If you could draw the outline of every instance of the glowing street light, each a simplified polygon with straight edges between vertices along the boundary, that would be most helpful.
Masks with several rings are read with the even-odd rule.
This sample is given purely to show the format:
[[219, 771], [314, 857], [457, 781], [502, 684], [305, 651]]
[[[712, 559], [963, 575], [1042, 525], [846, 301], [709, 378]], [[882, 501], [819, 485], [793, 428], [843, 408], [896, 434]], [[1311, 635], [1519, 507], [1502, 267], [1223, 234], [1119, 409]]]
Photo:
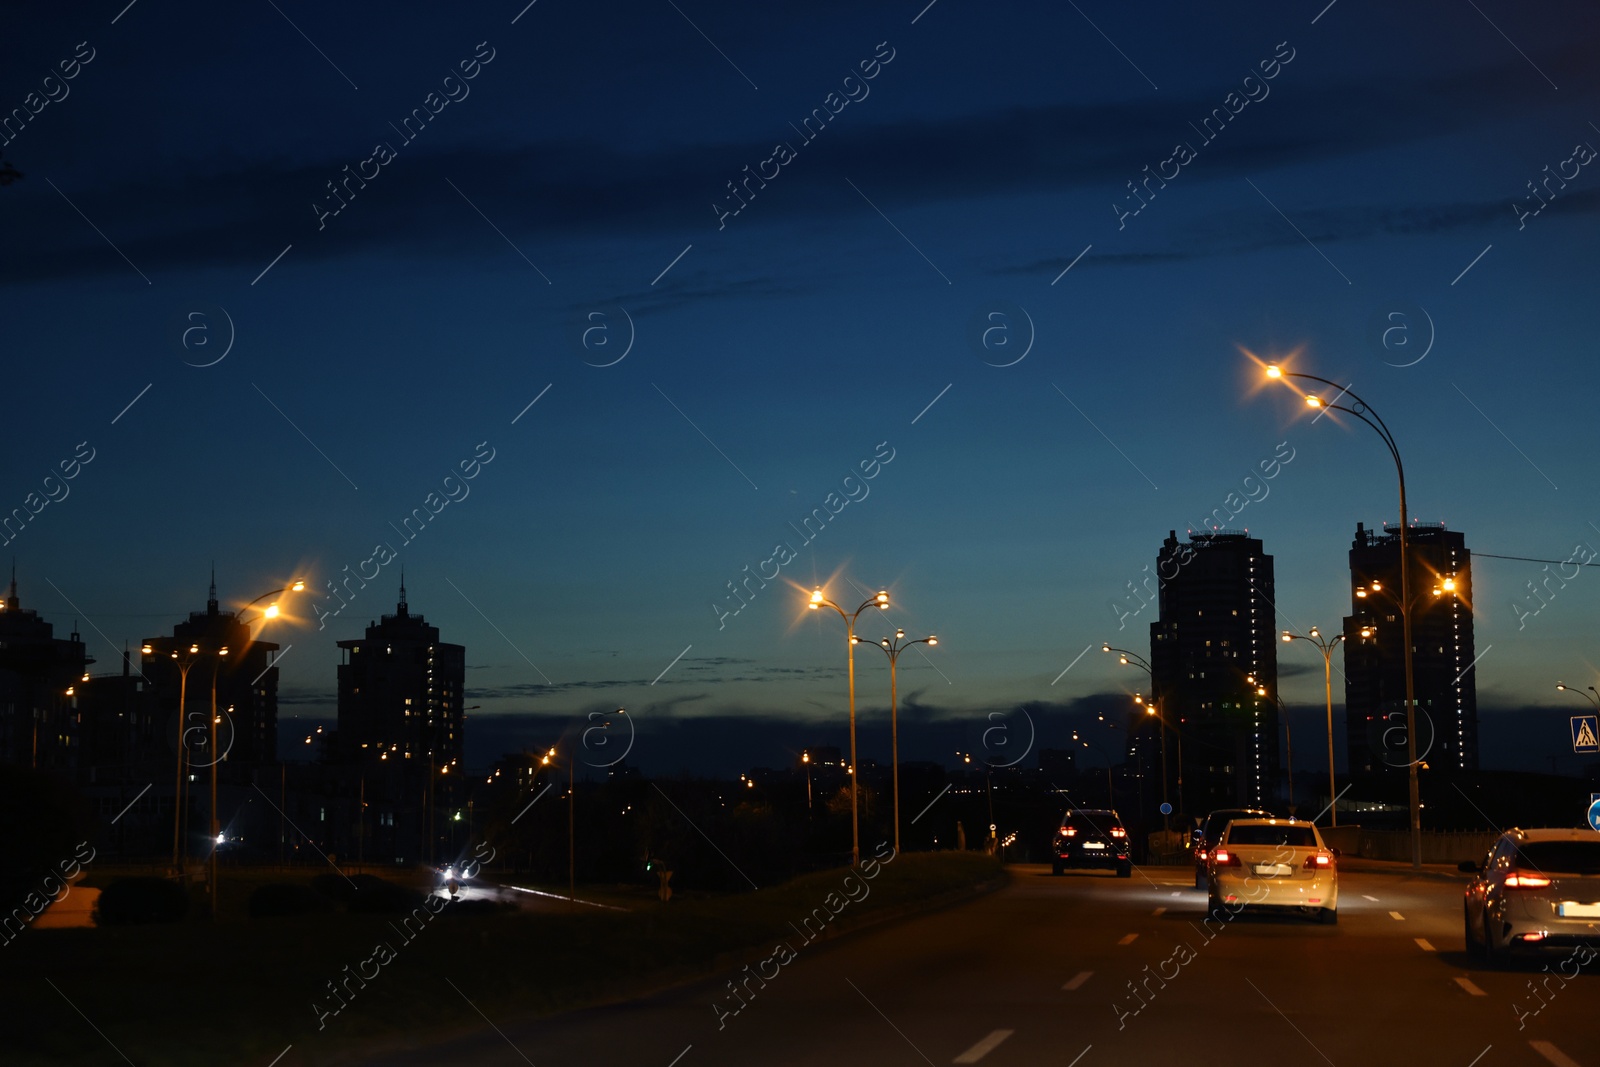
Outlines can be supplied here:
[[[1307, 635], [1295, 634], [1288, 630], [1282, 631], [1282, 640], [1286, 645], [1300, 639], [1312, 643], [1322, 652], [1325, 663], [1325, 689], [1327, 721], [1331, 826], [1337, 827], [1336, 792], [1331, 684], [1331, 658], [1334, 648], [1347, 638], [1343, 632], [1330, 639], [1323, 638], [1317, 627], [1312, 626]], [[1361, 627], [1360, 636], [1364, 638], [1371, 636], [1371, 627]]]
[[[1342, 411], [1354, 416], [1379, 434], [1395, 463], [1399, 493], [1399, 536], [1401, 587], [1400, 601], [1405, 687], [1408, 764], [1408, 803], [1411, 828], [1413, 870], [1421, 870], [1420, 792], [1416, 748], [1416, 713], [1410, 594], [1410, 571], [1407, 504], [1403, 464], [1394, 436], [1376, 411], [1353, 391], [1330, 380], [1312, 375], [1285, 371], [1275, 363], [1267, 365], [1266, 376], [1275, 379], [1294, 378], [1320, 383], [1339, 391], [1334, 403], [1324, 403], [1313, 395], [1307, 397], [1309, 406]], [[1350, 407], [1336, 402], [1346, 398], [1352, 402]]]
[[938, 645], [938, 639], [934, 635], [906, 642], [904, 629], [897, 629], [893, 641], [887, 638], [881, 639], [878, 645], [887, 655], [891, 671], [891, 714], [893, 819], [894, 847], [897, 856], [900, 851], [899, 818], [897, 707], [897, 683], [896, 668], [898, 657], [905, 649], [917, 644]]
[[825, 606], [834, 609], [845, 622], [847, 629], [848, 690], [849, 694], [850, 772], [852, 835], [851, 866], [859, 865], [859, 789], [854, 772], [857, 762], [854, 668], [854, 648], [857, 643], [855, 628], [859, 615], [868, 608], [889, 609], [889, 593], [881, 590], [873, 597], [865, 601], [852, 613], [847, 613], [837, 604], [826, 598], [821, 587], [817, 587], [811, 595], [807, 607], [813, 611]]

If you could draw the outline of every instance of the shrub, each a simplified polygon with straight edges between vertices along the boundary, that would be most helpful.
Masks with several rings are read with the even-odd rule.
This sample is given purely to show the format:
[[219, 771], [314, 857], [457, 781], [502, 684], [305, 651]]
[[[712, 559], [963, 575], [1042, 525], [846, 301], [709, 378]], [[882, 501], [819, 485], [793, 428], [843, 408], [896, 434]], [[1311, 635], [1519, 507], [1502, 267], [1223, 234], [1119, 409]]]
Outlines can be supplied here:
[[249, 900], [249, 913], [252, 918], [302, 915], [328, 911], [335, 907], [335, 901], [310, 886], [301, 884], [272, 883], [260, 887], [253, 892]]
[[128, 925], [180, 921], [186, 914], [190, 904], [188, 893], [184, 886], [174, 881], [162, 878], [129, 878], [115, 881], [103, 889], [96, 903], [95, 920], [98, 925]]

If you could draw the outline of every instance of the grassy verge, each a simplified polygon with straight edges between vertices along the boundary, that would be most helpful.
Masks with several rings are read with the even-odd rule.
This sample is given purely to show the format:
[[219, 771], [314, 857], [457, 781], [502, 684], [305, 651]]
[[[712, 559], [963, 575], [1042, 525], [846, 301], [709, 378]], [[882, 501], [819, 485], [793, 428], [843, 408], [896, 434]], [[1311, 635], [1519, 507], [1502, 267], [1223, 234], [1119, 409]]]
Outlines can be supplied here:
[[[673, 982], [737, 969], [731, 961], [758, 950], [764, 955], [808, 917], [828, 935], [977, 888], [1002, 876], [995, 861], [974, 853], [901, 854], [866, 882], [839, 870], [808, 875], [778, 887], [737, 895], [639, 902], [627, 913], [595, 911], [473, 915], [450, 912], [402, 925], [400, 916], [329, 914], [249, 921], [229, 906], [229, 885], [224, 883], [224, 920], [215, 924], [195, 919], [171, 925], [78, 930], [29, 930], [1, 949], [0, 988], [7, 1063], [73, 1066], [108, 1063], [108, 1040], [137, 1064], [267, 1063], [293, 1043], [281, 1066], [334, 1063], [365, 1047], [410, 1045], [483, 1025], [463, 994], [497, 1022], [623, 998]], [[349, 982], [342, 1011], [326, 985], [362, 974]], [[249, 892], [241, 879], [230, 895], [240, 909]]]

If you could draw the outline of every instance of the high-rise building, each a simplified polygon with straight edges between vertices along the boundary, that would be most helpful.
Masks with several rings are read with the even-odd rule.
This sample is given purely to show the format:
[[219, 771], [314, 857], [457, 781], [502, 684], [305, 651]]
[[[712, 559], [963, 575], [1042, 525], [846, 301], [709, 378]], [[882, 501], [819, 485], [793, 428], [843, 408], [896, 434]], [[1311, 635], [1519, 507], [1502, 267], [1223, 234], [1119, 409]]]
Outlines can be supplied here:
[[77, 733], [76, 686], [82, 682], [89, 659], [84, 645], [76, 631], [65, 639], [54, 637], [53, 626], [32, 610], [21, 608], [14, 573], [6, 597], [0, 604], [0, 762], [40, 768], [70, 769], [77, 764]]
[[[1479, 761], [1470, 555], [1461, 532], [1447, 530], [1442, 523], [1412, 523], [1407, 531], [1415, 698], [1417, 703], [1416, 757], [1437, 771], [1477, 770]], [[1353, 613], [1345, 619], [1345, 687], [1350, 774], [1357, 777], [1379, 775], [1391, 770], [1404, 774], [1409, 761], [1406, 727], [1399, 528], [1368, 530], [1358, 522], [1349, 560]]]
[[370, 763], [399, 761], [401, 765], [441, 768], [458, 765], [463, 751], [465, 646], [440, 642], [438, 628], [427, 624], [423, 616], [410, 614], [402, 579], [396, 612], [367, 627], [364, 638], [337, 642], [348, 655], [338, 668], [338, 709], [337, 758], [344, 762]]
[[[251, 626], [236, 612], [220, 610], [213, 577], [205, 612], [191, 612], [187, 621], [176, 624], [170, 637], [146, 638], [140, 668], [155, 706], [167, 722], [162, 728], [171, 744], [184, 746], [190, 767], [204, 769], [219, 759], [223, 776], [237, 782], [248, 781], [252, 771], [277, 764], [277, 644], [255, 639]], [[209, 753], [213, 683], [216, 695], [216, 757]]]
[[[1266, 803], [1276, 795], [1278, 766], [1277, 644], [1273, 558], [1263, 552], [1262, 541], [1242, 532], [1218, 530], [1191, 534], [1184, 544], [1170, 531], [1158, 554], [1159, 619], [1150, 625], [1153, 693], [1170, 730], [1182, 730], [1182, 806], [1192, 813], [1233, 805]], [[1160, 783], [1160, 738], [1153, 721], [1132, 747], [1134, 758], [1143, 760], [1145, 780]], [[1177, 770], [1172, 749], [1178, 735], [1168, 732], [1168, 776], [1176, 781]], [[1169, 782], [1169, 795], [1176, 804], [1181, 800]]]

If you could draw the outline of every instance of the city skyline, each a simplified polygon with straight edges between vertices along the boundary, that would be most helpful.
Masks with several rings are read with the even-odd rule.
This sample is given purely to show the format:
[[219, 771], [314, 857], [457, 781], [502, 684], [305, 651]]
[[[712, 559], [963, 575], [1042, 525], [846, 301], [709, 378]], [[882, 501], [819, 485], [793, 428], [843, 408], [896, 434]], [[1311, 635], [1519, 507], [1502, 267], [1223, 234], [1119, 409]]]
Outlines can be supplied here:
[[[1315, 412], [1261, 371], [1267, 360], [1355, 387], [1391, 425], [1405, 460], [1411, 518], [1465, 532], [1472, 551], [1483, 761], [1577, 770], [1562, 718], [1588, 709], [1554, 686], [1596, 684], [1600, 608], [1586, 590], [1600, 537], [1592, 443], [1579, 405], [1558, 404], [1587, 371], [1597, 187], [1586, 165], [1597, 77], [1583, 47], [1596, 15], [1577, 3], [1526, 12], [1243, 4], [1224, 17], [1171, 7], [1158, 33], [1124, 11], [911, 5], [884, 11], [641, 7], [622, 32], [597, 13], [520, 3], [469, 13], [403, 6], [382, 24], [334, 9], [293, 25], [268, 8], [238, 23], [213, 13], [181, 28], [155, 9], [36, 13], [1, 45], [5, 161], [23, 174], [0, 192], [13, 243], [6, 263], [11, 447], [0, 461], [0, 551], [15, 558], [22, 600], [64, 634], [76, 627], [100, 668], [196, 609], [213, 559], [226, 610], [299, 576], [311, 582], [260, 635], [281, 646], [280, 719], [334, 720], [338, 645], [392, 609], [402, 565], [413, 602], [466, 654], [469, 757], [476, 723], [541, 722], [621, 705], [644, 724], [705, 724], [708, 767], [773, 761], [735, 748], [723, 719], [838, 727], [847, 715], [843, 628], [803, 606], [817, 583], [846, 608], [890, 589], [882, 631], [941, 638], [899, 664], [901, 705], [982, 736], [991, 710], [1088, 707], [1141, 686], [1097, 653], [1102, 643], [1146, 649], [1161, 536], [1219, 525], [1258, 537], [1276, 561], [1276, 629], [1336, 631], [1349, 606], [1348, 531], [1398, 520], [1393, 465], [1370, 431], [1337, 411]], [[1280, 650], [1281, 694], [1294, 710], [1322, 707], [1321, 663], [1296, 647]], [[856, 697], [875, 731], [889, 698], [880, 664], [862, 661]], [[676, 769], [675, 747], [636, 755]]]

